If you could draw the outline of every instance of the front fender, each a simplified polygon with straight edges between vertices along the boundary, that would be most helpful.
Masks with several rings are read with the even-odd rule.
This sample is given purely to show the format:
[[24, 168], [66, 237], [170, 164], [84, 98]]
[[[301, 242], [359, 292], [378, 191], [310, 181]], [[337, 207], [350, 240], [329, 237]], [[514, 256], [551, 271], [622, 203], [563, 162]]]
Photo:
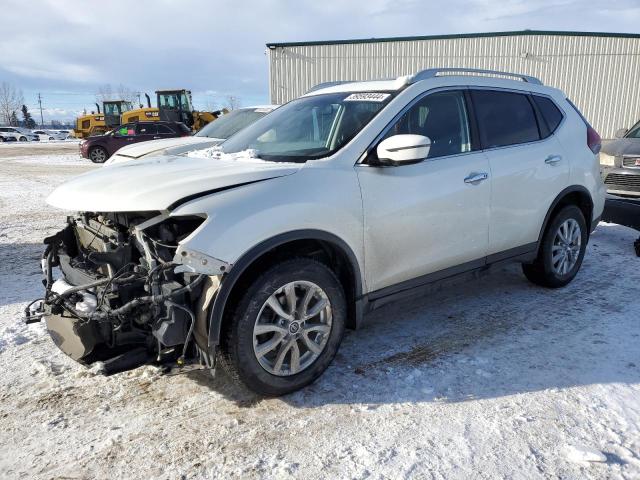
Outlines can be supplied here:
[[362, 205], [357, 178], [353, 169], [309, 169], [305, 167], [296, 175], [276, 178], [232, 188], [193, 200], [178, 207], [171, 212], [170, 216], [197, 215], [206, 215], [206, 220], [196, 231], [180, 243], [182, 248], [199, 252], [223, 261], [233, 266], [241, 256], [260, 243], [284, 233], [299, 230], [316, 230], [323, 231], [343, 240], [350, 248], [360, 263], [362, 259], [363, 231]]
[[211, 309], [209, 329], [209, 349], [215, 348], [219, 341], [219, 332], [227, 300], [237, 279], [250, 264], [270, 249], [293, 240], [312, 239], [330, 242], [341, 248], [351, 260], [353, 270], [356, 274], [356, 285], [358, 296], [365, 291], [363, 266], [363, 216], [359, 185], [353, 168], [309, 168], [305, 167], [297, 174], [237, 187], [188, 202], [171, 212], [171, 216], [186, 215], [206, 215], [207, 219], [194, 233], [181, 242], [181, 248], [200, 253], [225, 262], [229, 265], [222, 277], [220, 289]]

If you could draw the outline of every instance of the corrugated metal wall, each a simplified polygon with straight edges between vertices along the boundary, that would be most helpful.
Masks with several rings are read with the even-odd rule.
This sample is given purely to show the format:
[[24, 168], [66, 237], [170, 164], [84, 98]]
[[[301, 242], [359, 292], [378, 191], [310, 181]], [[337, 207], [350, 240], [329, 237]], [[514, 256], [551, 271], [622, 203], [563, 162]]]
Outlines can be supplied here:
[[272, 103], [280, 104], [302, 95], [312, 86], [325, 81], [344, 80], [362, 80], [391, 77], [414, 73], [419, 70], [432, 67], [465, 67], [511, 71], [536, 76], [546, 84], [562, 89], [579, 107], [604, 138], [612, 138], [618, 128], [629, 127], [640, 118], [640, 38], [587, 36], [543, 35], [511, 35], [507, 36], [404, 40], [379, 42], [289, 46], [272, 47], [268, 49], [270, 60], [270, 95]]

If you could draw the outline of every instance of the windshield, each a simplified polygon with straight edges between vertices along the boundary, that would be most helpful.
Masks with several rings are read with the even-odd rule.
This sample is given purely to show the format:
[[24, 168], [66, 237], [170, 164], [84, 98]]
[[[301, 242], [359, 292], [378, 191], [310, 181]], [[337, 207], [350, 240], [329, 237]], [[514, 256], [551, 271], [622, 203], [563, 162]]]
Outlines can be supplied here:
[[120, 105], [117, 103], [104, 103], [104, 108], [103, 108], [105, 116], [106, 115], [119, 115], [120, 113]]
[[290, 162], [303, 162], [332, 155], [352, 139], [393, 97], [390, 93], [371, 92], [357, 93], [347, 93], [343, 92], [299, 98], [275, 110], [267, 116], [239, 132], [220, 146], [225, 153], [234, 153], [249, 149], [254, 150], [257, 157], [264, 160]]
[[195, 136], [222, 139], [226, 139], [266, 115], [271, 110], [261, 109], [241, 109], [239, 110], [234, 110], [220, 117], [207, 125], [198, 132]]
[[159, 107], [167, 109], [176, 110], [192, 111], [191, 104], [190, 94], [187, 92], [172, 92], [168, 93], [158, 93], [158, 101]]
[[640, 138], [640, 122], [637, 123], [637, 124], [633, 126], [625, 136], [625, 138]]

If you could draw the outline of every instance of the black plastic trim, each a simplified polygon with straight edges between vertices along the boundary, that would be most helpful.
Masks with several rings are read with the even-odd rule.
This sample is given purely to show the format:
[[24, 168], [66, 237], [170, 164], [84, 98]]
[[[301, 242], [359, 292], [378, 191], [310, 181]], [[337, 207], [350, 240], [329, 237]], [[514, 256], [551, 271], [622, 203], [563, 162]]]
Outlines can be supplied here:
[[568, 195], [575, 192], [582, 193], [587, 195], [591, 204], [591, 212], [590, 217], [585, 219], [588, 225], [592, 225], [591, 224], [593, 213], [593, 200], [589, 191], [585, 187], [578, 185], [574, 185], [564, 189], [559, 193], [550, 206], [545, 217], [542, 227], [539, 234], [538, 241], [538, 245], [540, 244], [550, 218], [552, 212], [562, 199]]
[[[640, 199], [625, 198], [608, 196], [605, 201], [605, 205], [602, 217], [604, 221], [621, 225], [640, 230]], [[594, 226], [592, 221], [592, 227], [595, 228], [595, 224]]]
[[448, 268], [412, 279], [370, 293], [364, 297], [365, 310], [370, 311], [397, 300], [426, 293], [437, 287], [446, 281], [478, 276], [492, 267], [503, 262], [530, 262], [536, 257], [538, 246], [537, 242], [524, 245], [456, 266]]
[[310, 229], [302, 229], [281, 234], [264, 241], [242, 255], [223, 278], [209, 315], [209, 329], [208, 342], [210, 353], [219, 344], [221, 327], [227, 301], [236, 283], [249, 266], [261, 256], [279, 246], [292, 241], [301, 240], [318, 240], [331, 243], [342, 250], [349, 259], [354, 276], [354, 291], [356, 302], [356, 327], [362, 323], [363, 308], [360, 300], [362, 296], [362, 277], [360, 267], [356, 256], [351, 248], [340, 238], [326, 231]]

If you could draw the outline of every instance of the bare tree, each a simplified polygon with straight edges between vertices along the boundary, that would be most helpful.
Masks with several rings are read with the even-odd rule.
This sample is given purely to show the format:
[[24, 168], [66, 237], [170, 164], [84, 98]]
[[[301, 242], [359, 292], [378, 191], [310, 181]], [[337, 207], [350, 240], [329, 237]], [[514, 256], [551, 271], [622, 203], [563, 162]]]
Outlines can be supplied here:
[[102, 103], [103, 101], [116, 100], [124, 100], [136, 104], [138, 103], [138, 97], [139, 93], [134, 91], [122, 84], [120, 84], [115, 88], [110, 84], [104, 84], [97, 89], [96, 96], [97, 103]]
[[11, 84], [3, 81], [0, 85], [0, 122], [5, 123], [10, 123], [15, 116], [15, 112], [19, 110], [24, 103], [22, 91], [18, 90]]
[[101, 103], [106, 100], [112, 100], [113, 98], [113, 90], [111, 85], [110, 84], [107, 84], [100, 86], [96, 92], [96, 102]]
[[227, 95], [225, 98], [224, 107], [225, 107], [230, 110], [234, 110], [240, 108], [241, 104], [241, 100], [239, 97], [232, 95]]

